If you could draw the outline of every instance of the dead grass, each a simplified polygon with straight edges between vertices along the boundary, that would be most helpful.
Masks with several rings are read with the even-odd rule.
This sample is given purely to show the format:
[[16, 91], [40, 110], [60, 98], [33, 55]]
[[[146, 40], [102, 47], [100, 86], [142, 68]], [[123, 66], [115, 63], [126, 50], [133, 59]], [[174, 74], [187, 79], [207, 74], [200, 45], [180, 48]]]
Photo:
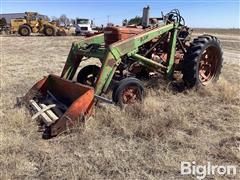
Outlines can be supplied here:
[[219, 28], [194, 28], [193, 30], [198, 33], [202, 33], [206, 32], [212, 34], [223, 34], [227, 35], [225, 34], [232, 35], [238, 35], [239, 37], [240, 33], [240, 29], [236, 28], [223, 29]]
[[[233, 52], [232, 53], [236, 54], [237, 53], [235, 52], [240, 50], [240, 29], [213, 29], [195, 28], [197, 29], [193, 29], [193, 36], [198, 36], [204, 34], [210, 34], [216, 36], [221, 42], [222, 47], [225, 49], [231, 50], [229, 53]], [[240, 58], [239, 55], [237, 60], [239, 61]]]
[[[42, 140], [35, 123], [31, 119], [28, 111], [23, 108], [15, 108], [16, 97], [21, 96], [29, 89], [36, 80], [49, 73], [59, 74], [66, 58], [73, 37], [59, 37], [54, 39], [43, 37], [23, 38], [19, 37], [3, 38], [3, 56], [1, 65], [2, 71], [2, 83], [0, 108], [1, 112], [0, 124], [0, 179], [187, 179], [193, 179], [195, 177], [180, 175], [180, 161], [195, 161], [199, 164], [204, 164], [208, 161], [216, 165], [227, 164], [240, 165], [240, 144], [239, 121], [240, 114], [239, 75], [236, 71], [240, 66], [237, 61], [232, 61], [232, 56], [238, 60], [238, 54], [230, 56], [224, 54], [225, 62], [222, 75], [217, 85], [196, 91], [192, 90], [177, 94], [166, 90], [162, 84], [147, 90], [148, 94], [143, 105], [137, 105], [122, 111], [115, 107], [103, 105], [95, 108], [95, 113], [85, 124], [84, 130], [60, 136], [47, 141]], [[232, 177], [216, 177], [228, 179]], [[232, 178], [238, 180], [237, 176]]]

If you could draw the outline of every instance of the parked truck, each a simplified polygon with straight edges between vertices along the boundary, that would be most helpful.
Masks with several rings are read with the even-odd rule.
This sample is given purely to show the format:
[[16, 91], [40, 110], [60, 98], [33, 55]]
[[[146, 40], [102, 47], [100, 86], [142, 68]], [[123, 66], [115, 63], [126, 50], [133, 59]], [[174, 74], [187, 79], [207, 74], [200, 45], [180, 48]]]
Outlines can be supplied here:
[[75, 31], [76, 35], [86, 35], [90, 33], [93, 33], [92, 24], [93, 26], [93, 21], [89, 19], [81, 18], [76, 18], [75, 27], [76, 27]]

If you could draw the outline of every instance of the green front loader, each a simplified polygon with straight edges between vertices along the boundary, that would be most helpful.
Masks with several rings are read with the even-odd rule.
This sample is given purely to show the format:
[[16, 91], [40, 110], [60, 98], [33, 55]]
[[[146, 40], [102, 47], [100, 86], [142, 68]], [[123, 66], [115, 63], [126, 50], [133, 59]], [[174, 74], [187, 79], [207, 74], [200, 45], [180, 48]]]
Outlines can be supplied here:
[[[60, 76], [50, 75], [46, 78], [38, 82], [27, 94], [24, 98], [32, 107], [37, 113], [34, 118], [39, 117], [45, 129], [43, 134], [45, 138], [55, 136], [63, 132], [84, 121], [91, 113], [93, 105], [99, 100], [118, 105], [122, 107], [143, 101], [144, 95], [144, 88], [143, 81], [147, 81], [153, 77], [162, 77], [163, 74], [168, 81], [175, 81], [175, 73], [181, 74], [181, 82], [187, 88], [205, 86], [217, 80], [219, 76], [222, 64], [222, 51], [218, 40], [215, 36], [203, 35], [191, 41], [191, 30], [185, 24], [184, 20], [178, 10], [173, 10], [161, 18], [149, 18], [149, 8], [144, 8], [142, 26], [133, 25], [124, 27], [106, 27], [103, 34], [88, 38], [81, 41], [73, 43], [65, 65]], [[99, 64], [90, 65], [93, 59], [99, 59]], [[112, 99], [104, 95], [111, 91]], [[89, 65], [79, 68], [83, 61]]]

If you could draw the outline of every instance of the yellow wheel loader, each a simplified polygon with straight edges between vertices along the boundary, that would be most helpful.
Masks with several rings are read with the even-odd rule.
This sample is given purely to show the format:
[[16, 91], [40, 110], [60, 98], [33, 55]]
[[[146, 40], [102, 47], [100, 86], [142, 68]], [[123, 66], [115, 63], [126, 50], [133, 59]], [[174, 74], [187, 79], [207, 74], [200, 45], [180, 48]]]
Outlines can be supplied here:
[[37, 18], [37, 15], [39, 15], [35, 12], [25, 12], [25, 17], [23, 18], [15, 19], [11, 19], [10, 28], [10, 32], [13, 33], [17, 33], [21, 35], [22, 36], [28, 36], [32, 33], [39, 33], [43, 34], [47, 36], [51, 36], [62, 35], [60, 36], [66, 35], [68, 34], [67, 29], [57, 26], [58, 25], [54, 22], [49, 22], [48, 20], [40, 18]]

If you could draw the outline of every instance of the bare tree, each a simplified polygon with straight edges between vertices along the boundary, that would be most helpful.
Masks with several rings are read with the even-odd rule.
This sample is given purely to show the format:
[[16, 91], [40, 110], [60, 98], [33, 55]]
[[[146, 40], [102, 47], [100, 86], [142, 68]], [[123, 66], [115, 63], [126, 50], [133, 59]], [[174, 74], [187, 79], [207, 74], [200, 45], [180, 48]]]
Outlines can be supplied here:
[[70, 24], [70, 21], [68, 17], [64, 14], [60, 16], [59, 19], [60, 24], [64, 24], [64, 26], [66, 26]]
[[70, 19], [70, 23], [73, 25], [75, 25], [75, 19]]
[[57, 21], [59, 19], [55, 16], [51, 16], [51, 21]]

